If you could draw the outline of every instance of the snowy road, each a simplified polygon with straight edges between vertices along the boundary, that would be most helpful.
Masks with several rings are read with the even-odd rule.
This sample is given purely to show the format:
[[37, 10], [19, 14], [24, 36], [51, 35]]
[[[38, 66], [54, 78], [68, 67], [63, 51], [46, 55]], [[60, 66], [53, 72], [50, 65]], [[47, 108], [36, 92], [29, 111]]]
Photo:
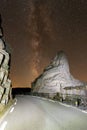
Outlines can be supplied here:
[[17, 101], [11, 108], [8, 112], [7, 114], [0, 123], [0, 130], [87, 130], [87, 114], [84, 113], [74, 108], [68, 107], [70, 106], [65, 106], [57, 102], [48, 101], [48, 100], [36, 97], [26, 96], [17, 96]]

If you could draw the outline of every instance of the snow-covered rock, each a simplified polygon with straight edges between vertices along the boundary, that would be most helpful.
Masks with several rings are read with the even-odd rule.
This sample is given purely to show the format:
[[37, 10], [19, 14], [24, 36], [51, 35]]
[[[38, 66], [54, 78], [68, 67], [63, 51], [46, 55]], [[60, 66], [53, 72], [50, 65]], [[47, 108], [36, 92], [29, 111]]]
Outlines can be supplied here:
[[9, 67], [10, 69], [9, 63], [10, 59], [10, 55], [7, 51], [5, 47], [5, 41], [3, 39], [2, 28], [0, 24], [0, 104], [2, 104], [6, 105], [11, 98], [12, 98], [11, 93], [11, 80], [9, 78]]
[[[62, 51], [60, 51], [52, 61], [49, 66], [47, 66], [43, 72], [32, 84], [33, 93], [34, 92], [45, 93], [58, 93], [56, 92], [66, 93], [66, 90], [64, 90], [68, 87], [75, 88], [77, 86], [84, 86], [84, 83], [76, 79], [72, 76], [70, 72], [68, 60], [66, 54]], [[74, 94], [78, 92], [75, 92], [78, 90], [73, 90], [75, 91]], [[80, 92], [83, 93], [85, 92]]]

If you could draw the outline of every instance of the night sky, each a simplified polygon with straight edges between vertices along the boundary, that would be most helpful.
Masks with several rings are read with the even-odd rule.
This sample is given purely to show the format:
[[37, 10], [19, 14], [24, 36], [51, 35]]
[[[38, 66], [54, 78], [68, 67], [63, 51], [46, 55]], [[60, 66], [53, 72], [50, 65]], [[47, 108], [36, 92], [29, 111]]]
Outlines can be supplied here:
[[50, 63], [51, 59], [53, 59], [58, 51], [63, 50], [65, 51], [69, 60], [71, 73], [72, 73], [74, 77], [83, 81], [87, 81], [87, 0], [0, 0], [0, 12], [2, 16], [2, 24], [4, 31], [4, 36], [7, 43], [7, 47], [9, 51], [10, 53], [11, 51], [11, 66], [10, 75], [13, 85], [13, 87], [29, 87], [31, 86], [31, 82], [39, 75], [40, 75], [44, 68], [46, 66]]

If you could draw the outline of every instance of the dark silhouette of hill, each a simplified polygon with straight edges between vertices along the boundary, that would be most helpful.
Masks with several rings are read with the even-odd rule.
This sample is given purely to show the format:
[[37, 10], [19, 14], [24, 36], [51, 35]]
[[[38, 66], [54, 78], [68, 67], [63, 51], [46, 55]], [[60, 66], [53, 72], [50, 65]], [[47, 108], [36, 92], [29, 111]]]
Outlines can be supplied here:
[[13, 96], [18, 95], [29, 95], [31, 91], [31, 88], [12, 88], [12, 94]]

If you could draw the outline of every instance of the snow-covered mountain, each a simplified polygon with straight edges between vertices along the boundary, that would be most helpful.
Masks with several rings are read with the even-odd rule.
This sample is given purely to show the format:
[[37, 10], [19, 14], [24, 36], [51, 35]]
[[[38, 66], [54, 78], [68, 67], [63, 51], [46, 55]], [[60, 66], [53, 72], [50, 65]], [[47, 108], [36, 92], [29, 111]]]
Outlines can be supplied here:
[[70, 72], [68, 60], [66, 55], [63, 51], [59, 51], [61, 52], [58, 52], [56, 56], [52, 61], [49, 66], [47, 66], [41, 75], [32, 83], [33, 91], [34, 92], [48, 93], [52, 93], [59, 92], [66, 87], [68, 87], [83, 86], [84, 84], [84, 83], [76, 79], [72, 76]]

